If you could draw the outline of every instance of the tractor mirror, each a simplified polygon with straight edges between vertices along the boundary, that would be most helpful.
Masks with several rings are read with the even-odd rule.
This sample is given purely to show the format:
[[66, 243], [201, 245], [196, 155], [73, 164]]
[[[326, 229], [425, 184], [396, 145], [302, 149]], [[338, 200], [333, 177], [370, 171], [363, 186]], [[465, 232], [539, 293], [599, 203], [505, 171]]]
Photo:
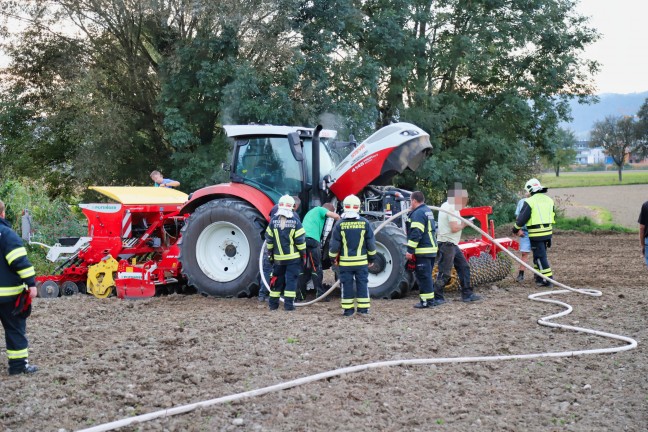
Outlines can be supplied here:
[[291, 151], [295, 159], [300, 162], [304, 160], [303, 151], [303, 143], [300, 138], [298, 133], [292, 132], [287, 135], [290, 146]]
[[231, 164], [227, 163], [222, 163], [221, 165], [221, 169], [226, 172], [232, 171], [231, 170]]

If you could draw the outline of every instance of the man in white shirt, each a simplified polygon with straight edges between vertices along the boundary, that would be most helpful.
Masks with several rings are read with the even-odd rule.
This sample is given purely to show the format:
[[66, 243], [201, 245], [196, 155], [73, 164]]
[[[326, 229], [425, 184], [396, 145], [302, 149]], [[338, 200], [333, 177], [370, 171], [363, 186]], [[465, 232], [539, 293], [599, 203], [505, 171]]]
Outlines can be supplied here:
[[434, 294], [433, 307], [445, 303], [444, 294], [444, 289], [451, 277], [452, 267], [456, 269], [460, 281], [462, 302], [471, 302], [481, 300], [480, 296], [474, 294], [470, 284], [470, 267], [464, 255], [458, 246], [463, 228], [468, 225], [455, 216], [460, 216], [460, 210], [466, 206], [468, 201], [468, 192], [462, 188], [461, 183], [455, 183], [454, 189], [448, 190], [448, 200], [442, 204], [440, 208], [450, 213], [439, 211], [437, 236], [438, 250], [437, 256], [438, 272], [434, 285]]

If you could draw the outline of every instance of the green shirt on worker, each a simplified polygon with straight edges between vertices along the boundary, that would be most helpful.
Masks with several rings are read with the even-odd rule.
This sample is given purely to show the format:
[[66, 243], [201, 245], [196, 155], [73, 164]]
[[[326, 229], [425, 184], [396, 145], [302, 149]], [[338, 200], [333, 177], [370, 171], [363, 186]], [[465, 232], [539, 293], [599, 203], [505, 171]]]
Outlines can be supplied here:
[[323, 207], [315, 207], [308, 212], [305, 216], [302, 223], [304, 229], [306, 233], [306, 237], [309, 237], [319, 242], [321, 238], [322, 233], [326, 219], [327, 209]]

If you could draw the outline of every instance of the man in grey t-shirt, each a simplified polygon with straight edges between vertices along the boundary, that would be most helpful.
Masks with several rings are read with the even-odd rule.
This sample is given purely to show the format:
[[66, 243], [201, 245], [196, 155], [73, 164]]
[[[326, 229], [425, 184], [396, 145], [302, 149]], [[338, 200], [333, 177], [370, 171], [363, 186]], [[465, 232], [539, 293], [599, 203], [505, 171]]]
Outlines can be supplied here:
[[462, 188], [461, 183], [455, 183], [454, 189], [448, 190], [448, 200], [442, 204], [440, 208], [446, 211], [439, 211], [438, 220], [438, 232], [437, 236], [438, 248], [437, 258], [438, 272], [434, 285], [434, 294], [433, 307], [445, 303], [444, 294], [444, 289], [451, 277], [452, 267], [456, 269], [460, 281], [462, 302], [470, 302], [480, 300], [480, 296], [474, 294], [470, 284], [470, 267], [464, 255], [458, 246], [461, 238], [461, 232], [467, 224], [459, 219], [461, 209], [467, 205], [468, 199], [468, 192]]

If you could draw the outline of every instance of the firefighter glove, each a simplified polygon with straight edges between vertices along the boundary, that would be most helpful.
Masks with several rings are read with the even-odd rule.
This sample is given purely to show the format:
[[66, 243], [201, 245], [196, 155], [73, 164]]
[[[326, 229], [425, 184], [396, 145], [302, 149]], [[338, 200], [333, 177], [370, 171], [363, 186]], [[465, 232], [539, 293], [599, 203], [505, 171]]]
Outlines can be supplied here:
[[31, 298], [29, 294], [29, 289], [26, 288], [17, 298], [11, 315], [22, 318], [26, 318], [30, 316], [32, 308], [31, 303], [32, 303]]
[[405, 267], [408, 272], [414, 272], [416, 268], [416, 259], [415, 255], [412, 255], [412, 258], [406, 261]]

